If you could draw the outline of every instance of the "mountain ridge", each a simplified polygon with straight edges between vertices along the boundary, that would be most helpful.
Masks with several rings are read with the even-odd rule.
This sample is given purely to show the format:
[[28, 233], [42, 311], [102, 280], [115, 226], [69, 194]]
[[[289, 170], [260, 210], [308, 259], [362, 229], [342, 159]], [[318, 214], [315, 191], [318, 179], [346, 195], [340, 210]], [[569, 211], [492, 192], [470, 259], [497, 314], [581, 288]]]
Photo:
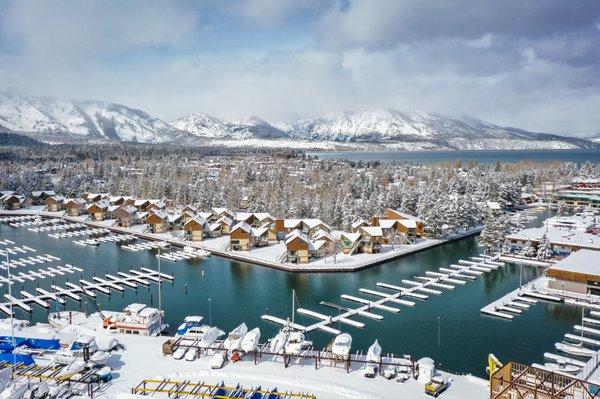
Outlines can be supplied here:
[[389, 108], [358, 112], [348, 111], [327, 114], [321, 117], [270, 123], [257, 116], [252, 116], [239, 120], [226, 120], [202, 113], [192, 113], [169, 123], [142, 110], [106, 101], [72, 100], [48, 97], [36, 97], [0, 90], [0, 131], [33, 135], [42, 141], [53, 142], [129, 141], [147, 143], [184, 143], [210, 145], [232, 145], [232, 140], [241, 145], [256, 146], [263, 142], [280, 141], [284, 145], [292, 147], [301, 142], [303, 146], [322, 143], [357, 148], [367, 145], [392, 148], [397, 145], [406, 148], [463, 149], [600, 148], [600, 143], [586, 139], [534, 132], [512, 127], [503, 127], [473, 117], [393, 110]]

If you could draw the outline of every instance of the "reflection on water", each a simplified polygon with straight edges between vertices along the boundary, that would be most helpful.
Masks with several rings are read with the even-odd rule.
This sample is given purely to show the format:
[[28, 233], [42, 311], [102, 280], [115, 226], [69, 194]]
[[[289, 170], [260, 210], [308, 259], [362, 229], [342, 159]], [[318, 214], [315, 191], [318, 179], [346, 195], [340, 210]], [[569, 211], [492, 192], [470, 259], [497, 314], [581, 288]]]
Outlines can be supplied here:
[[[511, 321], [482, 316], [480, 308], [519, 286], [519, 265], [511, 265], [438, 296], [432, 295], [428, 301], [418, 301], [414, 308], [403, 307], [399, 315], [379, 311], [384, 320], [359, 319], [367, 325], [362, 329], [341, 325], [335, 327], [352, 334], [354, 348], [365, 351], [377, 337], [384, 352], [407, 353], [416, 357], [431, 356], [448, 370], [465, 373], [469, 372], [483, 376], [487, 353], [495, 353], [501, 360], [516, 359], [526, 362], [540, 362], [544, 353], [578, 322], [579, 310], [562, 305], [539, 303]], [[174, 329], [187, 314], [201, 314], [207, 318], [211, 312], [213, 322], [227, 332], [244, 320], [250, 328], [260, 326], [264, 339], [274, 335], [278, 327], [262, 322], [260, 315], [267, 313], [281, 317], [289, 317], [292, 305], [291, 290], [295, 288], [300, 306], [327, 314], [337, 314], [336, 310], [318, 304], [324, 300], [348, 306], [356, 306], [341, 299], [341, 294], [369, 297], [358, 292], [361, 287], [384, 291], [375, 284], [381, 282], [400, 285], [402, 279], [424, 274], [425, 270], [435, 270], [479, 253], [475, 238], [470, 238], [432, 249], [355, 273], [305, 274], [288, 273], [216, 257], [201, 261], [161, 262], [162, 270], [175, 276], [175, 282], [164, 284], [163, 301], [167, 321]], [[38, 249], [38, 253], [49, 253], [63, 258], [61, 262], [84, 267], [83, 273], [32, 282], [16, 283], [14, 289], [35, 292], [35, 287], [48, 288], [53, 282], [64, 287], [64, 282], [122, 271], [143, 265], [156, 268], [157, 260], [154, 252], [128, 252], [113, 244], [103, 244], [95, 249], [73, 245], [70, 240], [55, 240], [42, 233], [34, 233], [0, 225], [1, 237]], [[102, 308], [117, 310], [132, 302], [143, 302], [157, 305], [157, 287], [153, 285], [106, 296], [98, 293], [98, 301]], [[30, 317], [35, 321], [45, 321], [48, 311], [36, 306], [31, 316], [17, 310], [20, 318]], [[333, 337], [317, 331], [309, 336], [318, 347], [326, 345]], [[524, 284], [540, 273], [534, 268], [524, 265], [522, 277]], [[91, 305], [67, 299], [67, 309], [91, 309]], [[296, 320], [304, 325], [317, 321], [306, 316], [297, 315]], [[438, 316], [441, 328], [440, 347], [437, 346]]]

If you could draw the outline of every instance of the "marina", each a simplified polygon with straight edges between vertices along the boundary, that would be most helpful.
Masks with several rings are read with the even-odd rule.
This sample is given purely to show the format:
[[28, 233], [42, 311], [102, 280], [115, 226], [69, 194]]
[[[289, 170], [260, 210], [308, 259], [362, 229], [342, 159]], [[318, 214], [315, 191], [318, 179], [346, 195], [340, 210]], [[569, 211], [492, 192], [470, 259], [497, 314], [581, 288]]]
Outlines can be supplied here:
[[[227, 332], [240, 324], [239, 311], [245, 315], [243, 320], [250, 325], [260, 326], [264, 337], [274, 336], [278, 327], [261, 319], [263, 315], [285, 316], [291, 314], [290, 294], [274, 299], [267, 293], [272, 291], [287, 292], [295, 288], [299, 301], [295, 323], [306, 327], [324, 322], [318, 318], [316, 323], [309, 322], [315, 315], [336, 316], [352, 311], [358, 315], [347, 318], [342, 317], [325, 327], [353, 334], [353, 346], [365, 350], [377, 338], [386, 351], [409, 354], [415, 359], [424, 356], [433, 356], [445, 369], [484, 376], [484, 359], [490, 351], [506, 359], [514, 348], [497, 345], [507, 333], [503, 332], [502, 321], [484, 318], [478, 315], [480, 307], [519, 285], [519, 268], [511, 264], [503, 266], [493, 265], [494, 260], [482, 261], [474, 238], [466, 238], [370, 269], [364, 270], [358, 275], [312, 275], [310, 279], [300, 274], [290, 274], [216, 257], [191, 259], [163, 262], [161, 271], [174, 277], [173, 283], [163, 284], [163, 304], [167, 324], [175, 327], [188, 314], [202, 314]], [[40, 321], [45, 319], [49, 310], [23, 297], [20, 290], [39, 297], [53, 308], [57, 302], [62, 309], [82, 310], [90, 306], [88, 296], [77, 289], [72, 291], [82, 302], [68, 295], [57, 294], [52, 285], [64, 290], [72, 289], [66, 282], [97, 296], [93, 298], [102, 308], [119, 309], [134, 301], [157, 305], [158, 296], [156, 285], [143, 285], [131, 278], [126, 281], [139, 284], [137, 289], [114, 290], [92, 277], [110, 281], [109, 276], [142, 278], [127, 269], [141, 270], [139, 266], [157, 270], [157, 251], [128, 251], [117, 245], [100, 245], [93, 251], [76, 245], [69, 239], [56, 241], [43, 234], [12, 228], [5, 224], [0, 226], [1, 238], [16, 242], [8, 247], [25, 245], [42, 253], [57, 254], [63, 264], [74, 265], [84, 270], [46, 277], [45, 281], [56, 280], [36, 289], [37, 280], [15, 281], [13, 287], [14, 296], [31, 308], [31, 313], [15, 305], [17, 316]], [[523, 358], [535, 362], [577, 322], [577, 311], [571, 312], [567, 306], [555, 329], [537, 328], [541, 320], [552, 316], [547, 311], [549, 304], [539, 304], [527, 310], [527, 317], [513, 320], [522, 331], [532, 330], [541, 337], [539, 343], [523, 349]], [[359, 309], [386, 298], [371, 294], [377, 292], [393, 296], [402, 292], [386, 288], [381, 284], [402, 287], [407, 294], [396, 298], [403, 303], [388, 301], [379, 305], [402, 310], [397, 312], [384, 308]], [[332, 337], [331, 333], [317, 327], [305, 333], [315, 347], [325, 347]], [[460, 326], [467, 321], [478, 325], [473, 335], [465, 334]], [[536, 278], [536, 268], [524, 268], [523, 282]], [[452, 347], [461, 346], [462, 357], [455, 357]], [[422, 326], [417, 334], [406, 325]], [[113, 294], [89, 288], [91, 283]], [[334, 311], [329, 313], [317, 309], [323, 306]], [[489, 332], [483, 335], [475, 332], [482, 329]], [[336, 304], [335, 297], [343, 301]], [[438, 325], [440, 330], [438, 347]]]

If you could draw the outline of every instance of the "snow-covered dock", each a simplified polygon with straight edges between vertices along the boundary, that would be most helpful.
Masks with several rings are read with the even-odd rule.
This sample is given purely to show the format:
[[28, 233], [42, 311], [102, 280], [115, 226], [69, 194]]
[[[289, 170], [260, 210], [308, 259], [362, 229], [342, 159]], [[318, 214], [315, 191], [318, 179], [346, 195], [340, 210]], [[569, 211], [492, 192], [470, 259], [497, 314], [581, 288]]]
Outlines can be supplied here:
[[[12, 298], [13, 304], [28, 312], [32, 310], [29, 304], [34, 303], [46, 307], [46, 301], [51, 300], [55, 301], [62, 297], [67, 297], [77, 301], [81, 301], [81, 293], [95, 298], [95, 291], [110, 295], [110, 290], [124, 291], [124, 287], [136, 288], [138, 284], [148, 285], [152, 282], [158, 282], [162, 280], [172, 281], [174, 276], [143, 267], [138, 270], [131, 269], [126, 273], [120, 273], [116, 276], [107, 274], [105, 278], [97, 277], [93, 277], [93, 282], [82, 279], [79, 280], [80, 285], [68, 282], [64, 284], [68, 287], [67, 288], [56, 285], [51, 285], [52, 293], [39, 288], [35, 288], [39, 295], [33, 295], [25, 291], [21, 291], [22, 298]], [[72, 273], [76, 270], [81, 271], [83, 270], [67, 264], [67, 266], [59, 268], [48, 268], [45, 273], [49, 272], [59, 274]], [[0, 303], [0, 310], [10, 316], [10, 299], [6, 296], [9, 302]], [[17, 275], [12, 275], [11, 280], [24, 281], [25, 276]], [[41, 270], [36, 271], [40, 276], [43, 274]]]
[[[380, 282], [376, 286], [395, 292], [385, 292], [364, 288], [359, 289], [359, 292], [379, 298], [374, 300], [344, 294], [340, 295], [343, 300], [361, 304], [358, 308], [350, 308], [328, 302], [320, 302], [326, 306], [334, 308], [344, 312], [336, 315], [327, 315], [314, 311], [301, 308], [297, 309], [298, 313], [320, 320], [312, 325], [306, 326], [295, 324], [293, 328], [306, 332], [321, 330], [335, 335], [341, 332], [331, 326], [337, 323], [342, 323], [356, 327], [362, 328], [364, 323], [349, 319], [354, 316], [370, 317], [370, 311], [374, 309], [386, 311], [392, 313], [399, 313], [401, 308], [389, 304], [411, 307], [417, 303], [410, 299], [428, 300], [429, 295], [442, 295], [441, 289], [448, 290], [454, 289], [456, 285], [461, 285], [474, 278], [466, 273], [475, 271], [477, 275], [494, 271], [505, 264], [497, 261], [498, 256], [493, 257], [474, 257], [482, 260], [464, 260], [460, 261], [464, 266], [453, 265], [456, 269], [446, 269], [449, 271], [444, 273], [430, 272], [435, 277], [427, 277], [417, 276], [418, 281], [402, 279], [403, 286]], [[267, 321], [286, 326], [291, 321], [269, 315], [263, 315], [262, 318]], [[531, 300], [521, 302], [522, 309], [517, 307], [511, 308], [515, 313], [519, 313], [530, 304]]]

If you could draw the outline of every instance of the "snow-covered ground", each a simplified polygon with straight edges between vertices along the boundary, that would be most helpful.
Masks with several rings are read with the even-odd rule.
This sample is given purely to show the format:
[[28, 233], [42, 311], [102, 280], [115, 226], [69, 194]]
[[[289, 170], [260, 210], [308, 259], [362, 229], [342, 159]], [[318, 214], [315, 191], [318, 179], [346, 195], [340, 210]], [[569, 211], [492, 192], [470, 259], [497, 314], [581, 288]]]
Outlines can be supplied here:
[[[249, 358], [237, 363], [226, 363], [223, 369], [215, 370], [210, 369], [210, 356], [205, 356], [191, 362], [184, 360], [174, 360], [171, 356], [162, 356], [162, 344], [167, 338], [158, 338], [134, 336], [118, 336], [119, 341], [125, 345], [126, 349], [118, 354], [109, 364], [114, 370], [115, 379], [104, 393], [112, 397], [129, 397], [132, 388], [139, 384], [143, 379], [156, 378], [170, 378], [176, 380], [188, 380], [215, 384], [222, 382], [230, 386], [240, 384], [246, 387], [259, 386], [266, 388], [277, 387], [279, 391], [310, 392], [319, 398], [338, 399], [346, 399], [409, 398], [424, 397], [423, 384], [411, 379], [403, 383], [385, 379], [381, 376], [371, 379], [363, 377], [361, 370], [353, 370], [348, 374], [343, 367], [333, 367], [325, 364], [316, 371], [312, 361], [302, 365], [296, 363], [285, 369], [281, 359], [275, 361], [268, 357], [263, 357], [255, 366], [253, 359]], [[485, 398], [489, 395], [486, 381], [472, 376], [461, 376], [451, 375], [452, 383], [449, 389], [440, 398], [457, 399]]]

